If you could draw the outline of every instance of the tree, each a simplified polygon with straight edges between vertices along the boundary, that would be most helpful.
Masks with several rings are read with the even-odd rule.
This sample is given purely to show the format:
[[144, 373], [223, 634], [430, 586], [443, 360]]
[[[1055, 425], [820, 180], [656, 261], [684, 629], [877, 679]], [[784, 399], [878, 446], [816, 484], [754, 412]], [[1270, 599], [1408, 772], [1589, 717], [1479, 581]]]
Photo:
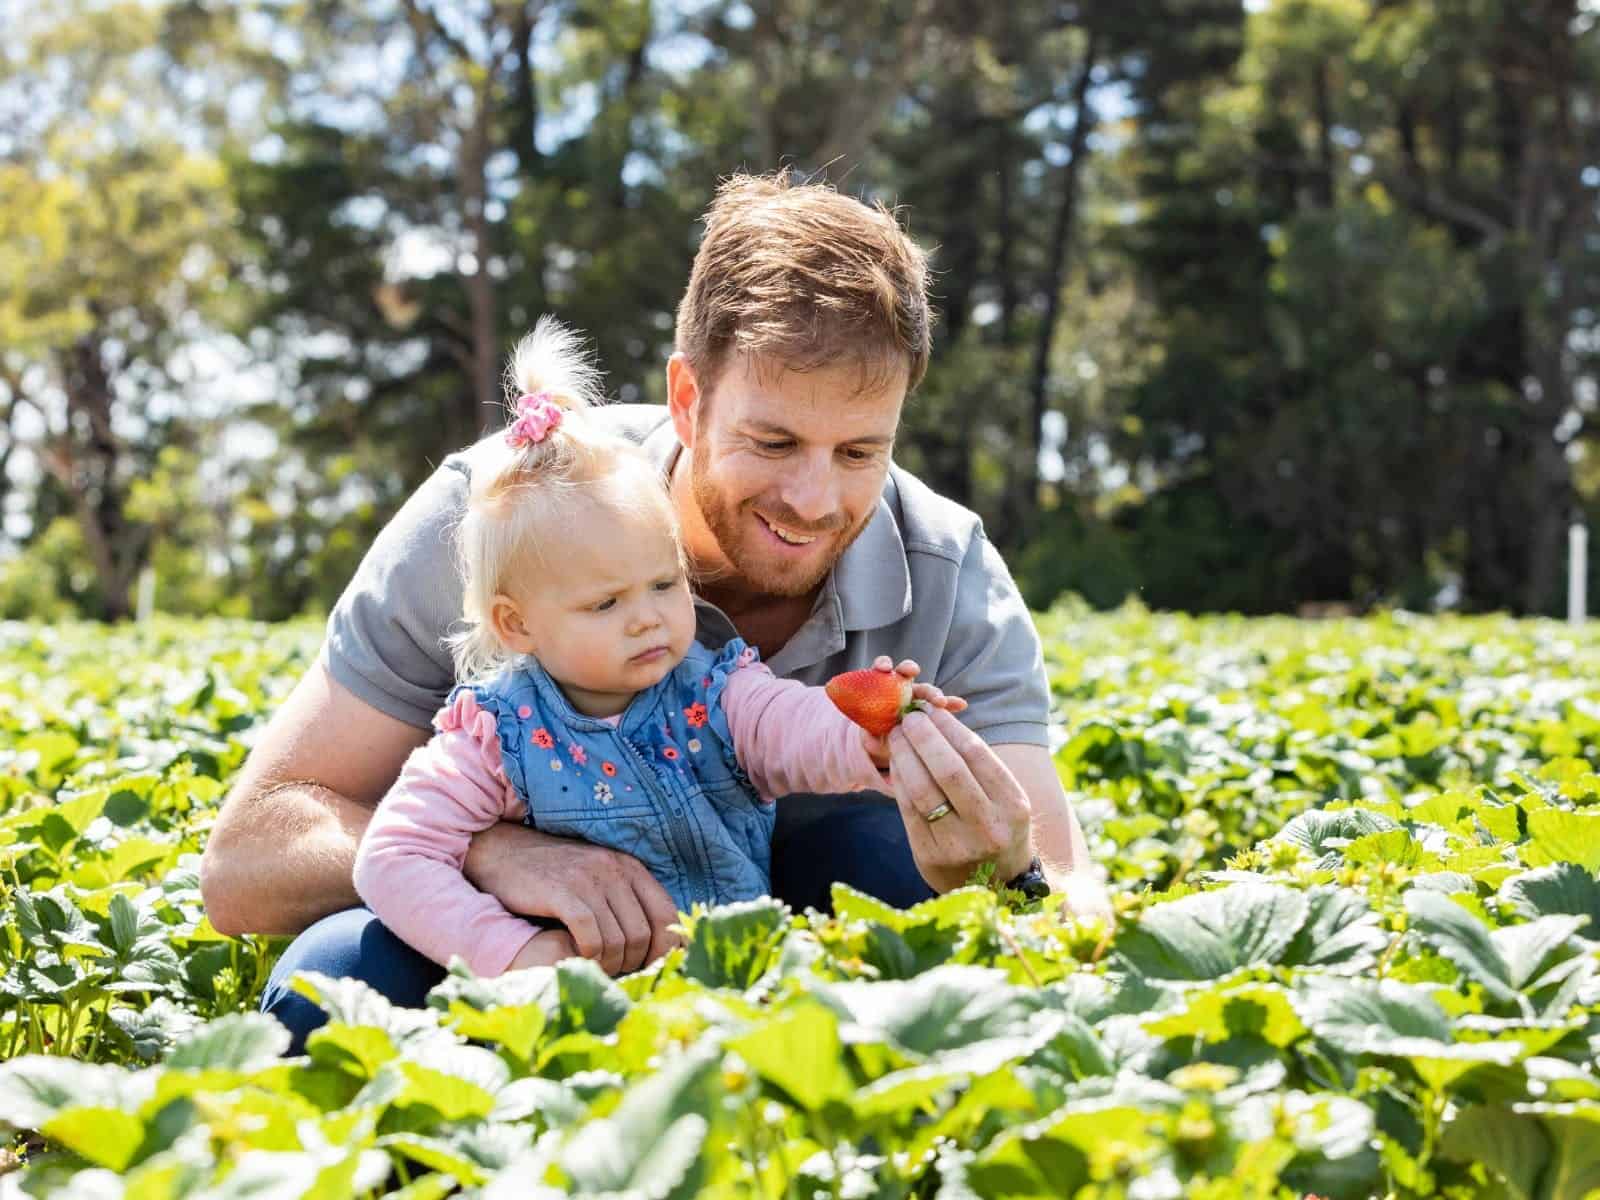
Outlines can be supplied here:
[[25, 408], [39, 433], [25, 443], [69, 502], [98, 579], [98, 615], [110, 620], [128, 615], [130, 583], [148, 558], [151, 529], [128, 510], [129, 490], [181, 422], [175, 356], [201, 315], [217, 306], [232, 215], [217, 158], [185, 144], [159, 117], [165, 71], [174, 67], [163, 51], [164, 15], [136, 3], [107, 6], [62, 6], [27, 16], [17, 30], [24, 49], [1, 67], [0, 93], [24, 127], [0, 162], [0, 372], [9, 429], [17, 431]]
[[[1468, 605], [1547, 612], [1556, 598], [1562, 526], [1575, 500], [1566, 443], [1583, 429], [1577, 396], [1594, 205], [1581, 180], [1594, 150], [1593, 34], [1571, 5], [1280, 0], [1249, 17], [1237, 62], [1195, 66], [1180, 43], [1155, 52], [1141, 87], [1137, 148], [1148, 212], [1128, 241], [1146, 288], [1163, 316], [1164, 360], [1134, 391], [1138, 433], [1119, 448], [1150, 467], [1159, 490], [1216, 496], [1240, 543], [1256, 543], [1280, 568], [1251, 606], [1277, 608], [1311, 600], [1388, 598], [1427, 605], [1444, 586], [1458, 587]], [[1201, 604], [1218, 571], [1194, 569], [1186, 593], [1156, 599], [1185, 607]], [[1155, 521], [1172, 507], [1151, 504], [1144, 515]]]

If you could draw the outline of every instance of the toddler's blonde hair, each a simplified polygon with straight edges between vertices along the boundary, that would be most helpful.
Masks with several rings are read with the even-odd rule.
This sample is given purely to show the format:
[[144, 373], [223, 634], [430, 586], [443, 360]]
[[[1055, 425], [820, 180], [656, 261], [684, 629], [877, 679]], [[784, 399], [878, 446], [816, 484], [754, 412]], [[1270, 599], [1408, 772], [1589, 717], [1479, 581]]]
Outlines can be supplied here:
[[637, 445], [600, 428], [588, 418], [588, 410], [604, 402], [600, 370], [580, 334], [547, 315], [518, 344], [507, 367], [504, 381], [510, 422], [516, 421], [518, 397], [542, 392], [563, 408], [561, 422], [540, 441], [512, 447], [503, 431], [476, 445], [470, 453], [471, 480], [466, 513], [455, 531], [455, 547], [463, 584], [462, 621], [446, 639], [459, 681], [489, 677], [520, 656], [497, 636], [489, 616], [493, 599], [519, 571], [552, 569], [551, 547], [558, 548], [562, 525], [582, 503], [597, 504], [616, 510], [659, 515], [683, 554], [675, 513], [660, 473]]

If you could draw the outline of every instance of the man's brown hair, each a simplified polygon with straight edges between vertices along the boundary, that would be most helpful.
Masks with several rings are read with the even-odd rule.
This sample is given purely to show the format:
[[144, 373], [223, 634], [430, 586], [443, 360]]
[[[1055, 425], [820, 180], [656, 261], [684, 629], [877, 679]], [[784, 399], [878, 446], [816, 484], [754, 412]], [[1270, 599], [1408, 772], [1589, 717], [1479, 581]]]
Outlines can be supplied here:
[[800, 372], [853, 359], [867, 378], [888, 378], [903, 364], [908, 370], [907, 392], [913, 391], [925, 373], [931, 348], [927, 258], [882, 203], [870, 207], [821, 183], [795, 183], [786, 171], [764, 176], [736, 175], [722, 182], [707, 213], [705, 235], [694, 261], [687, 290], [677, 310], [676, 343], [708, 391], [732, 353], [759, 354]]

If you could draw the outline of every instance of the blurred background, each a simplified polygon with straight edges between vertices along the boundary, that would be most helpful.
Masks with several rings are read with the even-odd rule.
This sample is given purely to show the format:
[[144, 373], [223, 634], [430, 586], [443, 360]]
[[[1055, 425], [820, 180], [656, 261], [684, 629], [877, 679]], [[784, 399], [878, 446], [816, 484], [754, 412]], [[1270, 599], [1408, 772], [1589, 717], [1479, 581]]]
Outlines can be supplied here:
[[0, 1], [0, 618], [123, 618], [136, 607], [277, 619], [328, 608], [383, 521], [446, 454], [497, 420], [503, 354], [540, 313], [554, 312], [593, 336], [615, 397], [657, 401], [701, 213], [721, 175], [784, 166], [901, 207], [907, 227], [935, 256], [938, 323], [929, 378], [908, 405], [899, 461], [982, 514], [1036, 607], [1075, 591], [1093, 604], [1310, 613], [1381, 606], [1553, 613], [1564, 597], [1568, 522], [1600, 513], [1596, 372], [1600, 294], [1600, 48], [1596, 0], [737, 0]]

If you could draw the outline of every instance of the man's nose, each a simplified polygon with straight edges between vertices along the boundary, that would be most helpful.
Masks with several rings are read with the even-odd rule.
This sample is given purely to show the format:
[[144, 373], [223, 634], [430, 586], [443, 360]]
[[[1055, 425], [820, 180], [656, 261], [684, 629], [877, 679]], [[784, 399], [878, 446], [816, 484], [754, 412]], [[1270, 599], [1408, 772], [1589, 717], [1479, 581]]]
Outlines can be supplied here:
[[830, 455], [819, 454], [800, 457], [795, 462], [781, 492], [782, 499], [798, 518], [812, 525], [828, 522], [838, 510], [838, 490]]

